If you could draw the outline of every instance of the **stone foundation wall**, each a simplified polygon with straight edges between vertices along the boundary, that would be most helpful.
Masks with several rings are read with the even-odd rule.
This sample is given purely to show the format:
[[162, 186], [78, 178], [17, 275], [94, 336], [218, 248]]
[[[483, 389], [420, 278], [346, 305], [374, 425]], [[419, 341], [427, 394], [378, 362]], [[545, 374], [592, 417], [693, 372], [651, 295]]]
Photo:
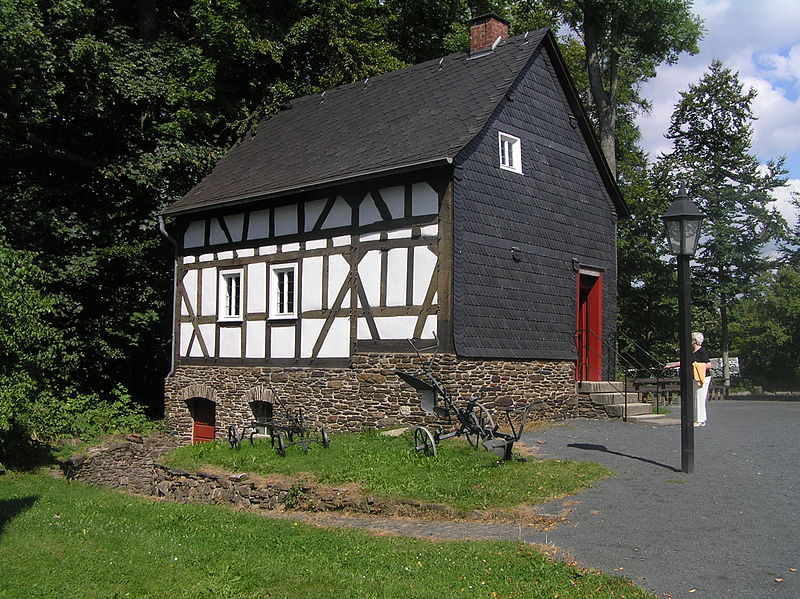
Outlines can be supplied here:
[[[190, 407], [193, 399], [204, 398], [215, 402], [217, 438], [225, 438], [229, 424], [244, 425], [254, 420], [250, 400], [272, 398], [272, 391], [290, 406], [302, 408], [311, 427], [340, 431], [354, 431], [404, 424], [432, 422], [434, 418], [421, 410], [418, 393], [396, 375], [396, 370], [413, 374], [421, 370], [419, 357], [406, 354], [364, 354], [353, 357], [349, 368], [301, 368], [198, 366], [179, 366], [165, 384], [165, 415], [167, 424], [185, 444], [191, 442], [193, 420]], [[531, 402], [543, 400], [531, 417], [560, 419], [594, 415], [590, 407], [579, 405], [575, 388], [574, 362], [471, 360], [460, 359], [453, 355], [439, 355], [433, 372], [459, 403], [488, 386], [481, 401], [492, 412], [499, 407], [518, 407]], [[280, 410], [275, 406], [274, 418], [281, 418]]]

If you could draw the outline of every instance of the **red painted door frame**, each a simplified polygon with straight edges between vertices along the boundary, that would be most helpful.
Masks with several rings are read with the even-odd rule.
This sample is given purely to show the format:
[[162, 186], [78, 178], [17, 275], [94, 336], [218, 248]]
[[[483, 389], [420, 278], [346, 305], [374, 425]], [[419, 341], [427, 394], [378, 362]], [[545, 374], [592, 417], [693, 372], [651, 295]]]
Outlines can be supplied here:
[[215, 402], [202, 398], [195, 398], [190, 405], [193, 419], [193, 430], [192, 443], [195, 444], [205, 442], [213, 441], [215, 437]]
[[603, 328], [602, 273], [580, 270], [578, 274], [577, 287], [577, 312], [576, 335], [577, 355], [576, 374], [577, 380], [594, 381], [602, 380], [603, 352], [602, 338]]

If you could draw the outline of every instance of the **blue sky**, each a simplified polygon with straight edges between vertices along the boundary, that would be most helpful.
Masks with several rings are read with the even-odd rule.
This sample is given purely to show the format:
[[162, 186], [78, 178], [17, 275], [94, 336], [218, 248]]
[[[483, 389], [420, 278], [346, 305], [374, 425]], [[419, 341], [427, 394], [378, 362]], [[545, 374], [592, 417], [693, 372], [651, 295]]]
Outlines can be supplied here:
[[746, 88], [753, 87], [758, 93], [752, 107], [758, 119], [754, 122], [753, 151], [762, 162], [785, 155], [790, 185], [776, 193], [776, 205], [793, 226], [797, 224], [798, 212], [788, 203], [791, 191], [800, 192], [800, 0], [695, 0], [693, 11], [705, 20], [706, 34], [700, 45], [700, 53], [694, 56], [682, 55], [675, 65], [660, 67], [656, 78], [642, 86], [642, 95], [653, 103], [651, 114], [641, 116], [638, 121], [642, 134], [642, 145], [653, 157], [670, 150], [670, 142], [663, 137], [668, 127], [670, 117], [679, 98], [679, 94], [701, 78], [714, 58], [720, 59], [724, 65], [737, 71]]

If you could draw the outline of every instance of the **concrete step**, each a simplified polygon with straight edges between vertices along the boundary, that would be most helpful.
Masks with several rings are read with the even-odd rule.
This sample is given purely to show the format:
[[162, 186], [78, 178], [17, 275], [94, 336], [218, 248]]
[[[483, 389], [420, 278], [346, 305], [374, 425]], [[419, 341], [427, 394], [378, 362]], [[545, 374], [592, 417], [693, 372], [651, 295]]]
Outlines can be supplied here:
[[639, 403], [640, 397], [638, 393], [628, 392], [630, 393], [612, 392], [604, 393], [590, 393], [589, 397], [593, 404], [598, 405], [624, 404], [627, 398], [628, 403]]
[[[649, 403], [634, 402], [634, 403], [627, 403], [627, 413], [628, 417], [639, 415], [650, 414], [652, 413], [653, 406]], [[607, 414], [612, 417], [623, 417], [625, 413], [625, 404], [613, 404], [611, 405], [605, 405], [604, 408]]]

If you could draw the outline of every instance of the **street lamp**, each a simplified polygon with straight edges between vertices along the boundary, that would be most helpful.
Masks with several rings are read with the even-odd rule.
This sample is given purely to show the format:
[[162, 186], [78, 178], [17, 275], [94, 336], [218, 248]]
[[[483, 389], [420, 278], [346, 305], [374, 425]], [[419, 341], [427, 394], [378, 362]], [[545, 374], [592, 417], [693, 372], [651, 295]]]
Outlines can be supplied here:
[[701, 223], [704, 216], [690, 199], [682, 184], [675, 200], [662, 218], [665, 226], [667, 238], [671, 253], [677, 257], [678, 267], [680, 358], [681, 416], [681, 460], [683, 473], [691, 473], [694, 469], [694, 396], [695, 392], [692, 373], [692, 355], [690, 343], [691, 329], [691, 296], [689, 263], [696, 250], [700, 234]]

